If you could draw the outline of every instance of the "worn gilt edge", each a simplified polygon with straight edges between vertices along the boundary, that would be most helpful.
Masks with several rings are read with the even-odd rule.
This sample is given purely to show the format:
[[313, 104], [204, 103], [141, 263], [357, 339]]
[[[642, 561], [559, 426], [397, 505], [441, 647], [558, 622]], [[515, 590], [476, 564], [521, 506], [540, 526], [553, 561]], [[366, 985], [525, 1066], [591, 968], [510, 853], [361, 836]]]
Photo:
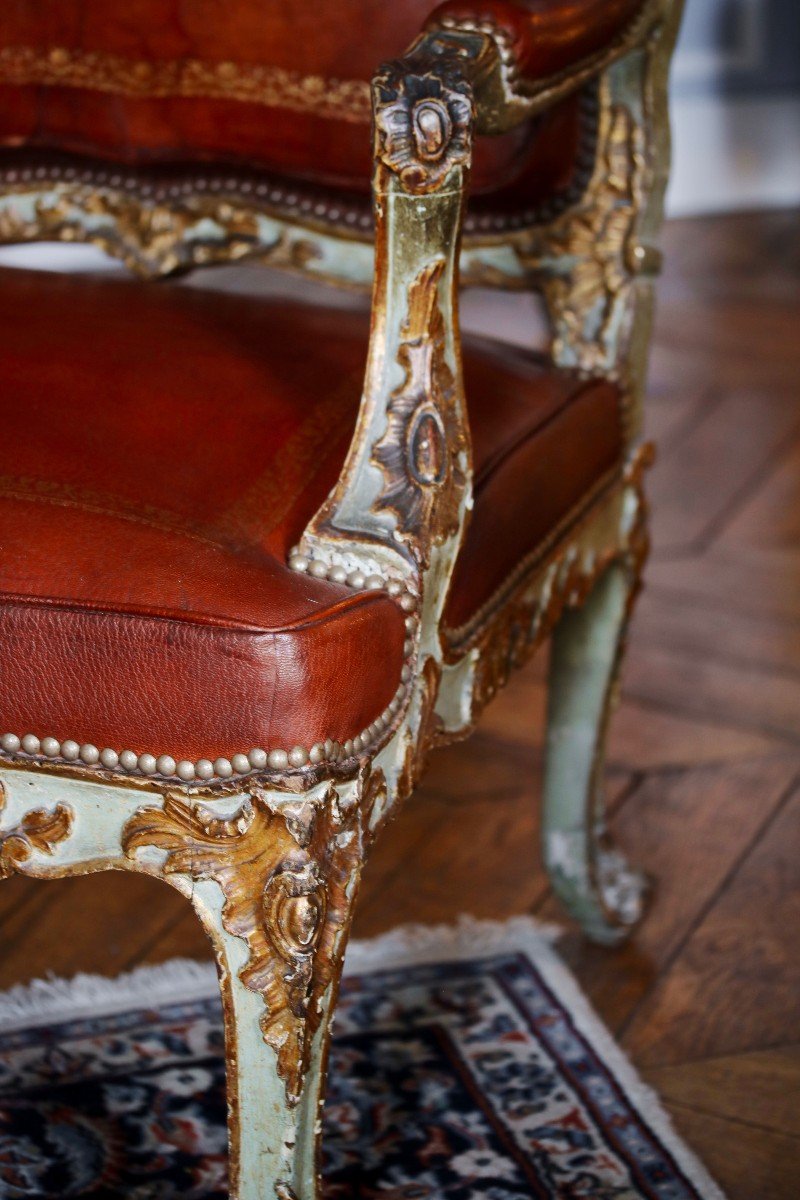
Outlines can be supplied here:
[[[70, 805], [59, 802], [52, 810], [40, 808], [25, 812], [18, 823], [10, 829], [0, 829], [0, 879], [5, 879], [16, 872], [24, 872], [24, 866], [35, 852], [52, 856], [56, 847], [70, 836], [74, 822], [74, 813]], [[5, 808], [7, 798], [5, 786], [0, 779], [0, 816]]]
[[281, 798], [277, 803], [268, 791], [253, 787], [232, 815], [222, 818], [180, 793], [167, 793], [162, 805], [138, 809], [122, 830], [121, 844], [124, 854], [133, 861], [142, 849], [167, 852], [162, 864], [151, 871], [161, 876], [184, 875], [195, 881], [213, 880], [223, 893], [222, 924], [227, 932], [248, 944], [248, 961], [239, 973], [240, 982], [263, 999], [265, 1011], [260, 1023], [264, 1041], [274, 1049], [290, 1106], [299, 1103], [314, 1036], [322, 1018], [322, 999], [328, 987], [336, 982], [340, 965], [339, 938], [349, 925], [352, 885], [360, 873], [363, 856], [363, 832], [373, 806], [387, 791], [383, 773], [363, 766], [353, 793], [343, 799], [332, 784], [318, 797]]

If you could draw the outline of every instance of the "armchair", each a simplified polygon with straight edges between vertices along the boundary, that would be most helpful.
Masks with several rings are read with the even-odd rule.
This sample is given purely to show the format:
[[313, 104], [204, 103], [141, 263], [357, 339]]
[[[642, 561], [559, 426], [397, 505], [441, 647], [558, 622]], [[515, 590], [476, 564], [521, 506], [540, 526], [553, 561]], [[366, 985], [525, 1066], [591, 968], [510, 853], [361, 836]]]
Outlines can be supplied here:
[[[139, 26], [82, 4], [45, 1], [0, 16], [1, 238], [93, 240], [147, 278], [241, 257], [373, 289], [371, 317], [175, 288], [6, 269], [0, 273], [4, 373], [0, 502], [0, 879], [16, 871], [45, 880], [110, 868], [150, 873], [188, 897], [215, 947], [225, 1014], [232, 1197], [309, 1200], [318, 1194], [317, 1150], [329, 1027], [361, 870], [370, 846], [418, 779], [432, 747], [465, 736], [510, 671], [552, 634], [543, 849], [555, 888], [590, 937], [609, 945], [628, 933], [643, 913], [647, 884], [610, 843], [602, 803], [603, 745], [624, 639], [648, 544], [642, 476], [651, 451], [636, 445], [667, 148], [664, 81], [681, 5], [663, 0], [448, 4], [350, 5], [351, 43], [339, 7], [206, 5], [201, 28], [178, 28], [172, 0], [139, 0]], [[476, 283], [541, 291], [553, 330], [547, 357], [459, 336], [458, 286]], [[367, 61], [422, 28], [405, 56], [382, 65], [372, 79], [373, 215], [363, 192]], [[466, 209], [474, 137], [488, 135], [475, 164], [475, 203]]]

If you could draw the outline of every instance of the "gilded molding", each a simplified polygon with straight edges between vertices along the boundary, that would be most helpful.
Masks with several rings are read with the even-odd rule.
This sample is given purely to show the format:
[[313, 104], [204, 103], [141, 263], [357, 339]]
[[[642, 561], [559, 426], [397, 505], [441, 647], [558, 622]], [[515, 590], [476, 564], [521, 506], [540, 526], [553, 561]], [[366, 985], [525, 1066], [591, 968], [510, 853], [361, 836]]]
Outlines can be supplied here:
[[[18, 824], [9, 830], [0, 830], [0, 880], [9, 878], [13, 873], [24, 870], [24, 865], [34, 852], [52, 855], [56, 846], [66, 840], [72, 831], [74, 814], [70, 806], [60, 802], [53, 810], [37, 809], [24, 813]], [[0, 780], [0, 815], [6, 805], [6, 789]]]
[[57, 46], [46, 48], [23, 46], [0, 47], [0, 84], [16, 86], [49, 86], [88, 89], [139, 98], [207, 98], [238, 101], [308, 113], [324, 118], [369, 125], [371, 112], [370, 85], [364, 80], [343, 80], [303, 74], [269, 65], [226, 61], [214, 62], [191, 58], [171, 60], [137, 60], [114, 54]]
[[264, 1041], [274, 1049], [289, 1104], [298, 1103], [310, 1058], [312, 1040], [321, 1018], [319, 1001], [338, 973], [337, 945], [341, 931], [348, 925], [352, 884], [360, 872], [363, 855], [361, 831], [370, 807], [386, 787], [381, 775], [364, 768], [354, 794], [344, 801], [332, 785], [320, 796], [276, 803], [273, 794], [253, 787], [237, 812], [225, 820], [216, 818], [200, 804], [191, 804], [183, 794], [167, 794], [163, 806], [140, 809], [128, 822], [122, 833], [122, 851], [132, 859], [141, 848], [150, 847], [168, 852], [159, 873], [188, 875], [193, 880], [214, 880], [223, 892], [222, 924], [229, 933], [246, 941], [250, 958], [240, 973], [241, 982], [262, 997], [266, 1010], [260, 1022]]
[[386, 431], [373, 448], [372, 461], [383, 471], [385, 486], [373, 508], [391, 510], [398, 520], [397, 538], [410, 544], [423, 567], [428, 563], [431, 545], [440, 545], [460, 529], [460, 500], [467, 480], [463, 464], [467, 447], [456, 382], [445, 358], [445, 324], [439, 300], [439, 286], [445, 267], [443, 259], [424, 266], [408, 289], [407, 312], [396, 357], [405, 374], [404, 383], [388, 398]]
[[407, 745], [402, 767], [397, 782], [397, 798], [402, 800], [410, 796], [424, 772], [430, 753], [439, 739], [443, 724], [436, 710], [436, 704], [442, 677], [442, 665], [434, 656], [427, 656], [420, 669], [419, 700], [419, 713], [415, 736]]

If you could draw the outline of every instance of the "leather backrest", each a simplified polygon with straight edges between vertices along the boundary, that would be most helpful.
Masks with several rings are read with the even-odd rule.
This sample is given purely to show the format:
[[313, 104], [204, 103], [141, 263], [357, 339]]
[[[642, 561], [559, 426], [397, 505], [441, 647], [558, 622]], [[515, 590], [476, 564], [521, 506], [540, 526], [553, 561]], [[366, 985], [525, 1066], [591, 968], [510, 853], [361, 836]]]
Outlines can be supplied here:
[[[435, 5], [429, 0], [338, 0], [334, 3], [262, 0], [6, 0], [0, 7], [0, 145], [8, 150], [53, 151], [141, 167], [193, 163], [237, 163], [320, 185], [368, 192], [370, 179], [370, 80], [381, 60], [399, 55], [420, 32]], [[499, 138], [480, 140], [472, 186], [476, 192], [500, 192], [532, 174], [531, 157], [539, 130], [530, 124]], [[546, 147], [544, 190], [567, 177], [576, 142], [575, 105], [568, 105]], [[519, 8], [541, 23], [543, 13], [558, 21], [562, 41], [565, 9], [577, 29], [595, 19], [596, 0], [531, 0]]]

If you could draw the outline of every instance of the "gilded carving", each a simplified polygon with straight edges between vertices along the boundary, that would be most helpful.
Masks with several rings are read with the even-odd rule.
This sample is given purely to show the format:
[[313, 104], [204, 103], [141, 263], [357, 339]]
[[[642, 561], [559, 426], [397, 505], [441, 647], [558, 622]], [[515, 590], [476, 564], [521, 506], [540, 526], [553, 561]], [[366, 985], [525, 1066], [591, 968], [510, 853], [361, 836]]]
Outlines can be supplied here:
[[384, 64], [374, 81], [375, 103], [376, 155], [389, 169], [398, 175], [404, 187], [415, 194], [434, 191], [456, 165], [469, 165], [473, 108], [472, 92], [461, 62], [450, 54], [419, 56], [419, 61], [412, 53], [408, 58]]
[[[58, 803], [53, 810], [37, 809], [26, 812], [17, 825], [8, 830], [0, 830], [0, 879], [5, 879], [21, 869], [35, 851], [52, 856], [56, 846], [68, 838], [71, 832], [74, 818], [72, 809], [66, 804]], [[0, 780], [0, 814], [6, 805], [6, 790]]]
[[211, 62], [191, 58], [138, 60], [112, 54], [58, 46], [43, 48], [24, 46], [0, 47], [0, 83], [22, 86], [28, 85], [83, 88], [140, 98], [189, 97], [234, 100], [310, 113], [320, 117], [367, 125], [370, 121], [370, 87], [364, 80], [342, 80], [309, 75], [265, 64], [223, 61]]
[[[55, 182], [37, 196], [32, 217], [11, 195], [0, 210], [0, 243], [34, 240], [88, 241], [123, 261], [133, 272], [149, 277], [163, 275], [191, 266], [230, 261], [257, 255], [261, 262], [280, 268], [303, 270], [320, 255], [312, 235], [286, 226], [267, 243], [259, 232], [257, 213], [252, 207], [216, 198], [191, 196], [180, 202], [158, 204], [113, 188]], [[205, 232], [211, 223], [219, 233], [212, 239]]]
[[320, 999], [338, 974], [337, 941], [348, 921], [353, 881], [358, 879], [363, 853], [361, 830], [366, 811], [384, 786], [382, 776], [364, 771], [353, 796], [346, 805], [332, 786], [321, 796], [276, 803], [272, 795], [254, 787], [234, 816], [217, 819], [201, 804], [190, 803], [184, 794], [168, 793], [162, 807], [141, 808], [126, 825], [122, 837], [123, 852], [130, 857], [145, 846], [167, 851], [163, 875], [184, 874], [195, 880], [214, 879], [223, 892], [222, 924], [227, 931], [248, 943], [249, 961], [239, 974], [243, 984], [262, 996], [266, 1010], [260, 1022], [264, 1039], [275, 1051], [290, 1104], [299, 1101], [314, 1034], [320, 1022]]
[[605, 372], [618, 366], [625, 346], [625, 314], [642, 260], [635, 237], [642, 203], [645, 166], [645, 132], [627, 107], [619, 104], [607, 108], [602, 114], [597, 163], [594, 177], [582, 201], [550, 224], [530, 231], [517, 244], [517, 253], [523, 265], [541, 287], [554, 327], [553, 354], [564, 365], [575, 365], [592, 372]]
[[430, 544], [439, 545], [459, 530], [459, 501], [466, 483], [465, 469], [466, 441], [460, 417], [460, 408], [456, 380], [445, 358], [445, 325], [437, 291], [445, 268], [443, 259], [423, 267], [409, 289], [407, 315], [397, 356], [406, 376], [403, 383], [388, 400], [386, 431], [374, 447], [372, 457], [384, 474], [385, 486], [374, 508], [392, 510], [398, 521], [397, 538], [411, 546], [423, 567], [428, 563]]

